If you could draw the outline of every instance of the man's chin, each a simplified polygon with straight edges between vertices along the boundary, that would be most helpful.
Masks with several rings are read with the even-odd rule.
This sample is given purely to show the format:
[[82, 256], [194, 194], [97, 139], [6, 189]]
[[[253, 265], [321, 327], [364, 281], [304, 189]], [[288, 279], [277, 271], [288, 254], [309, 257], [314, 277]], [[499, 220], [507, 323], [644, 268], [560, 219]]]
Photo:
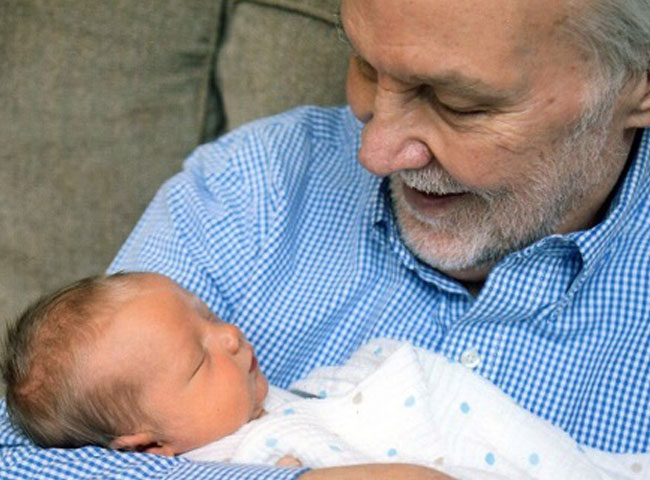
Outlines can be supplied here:
[[465, 235], [455, 232], [450, 232], [429, 226], [407, 214], [398, 216], [398, 221], [402, 239], [409, 250], [422, 262], [460, 281], [480, 281], [484, 279], [494, 265], [498, 261], [485, 254], [486, 247], [476, 232]]
[[419, 258], [422, 262], [443, 273], [457, 280], [462, 281], [477, 282], [485, 280], [489, 272], [496, 262], [476, 262], [463, 258], [446, 257], [434, 256], [429, 252], [419, 252], [409, 247], [415, 256]]
[[484, 263], [478, 266], [469, 267], [462, 269], [449, 269], [437, 268], [443, 273], [461, 282], [483, 282], [487, 277], [490, 271], [493, 267], [495, 263]]

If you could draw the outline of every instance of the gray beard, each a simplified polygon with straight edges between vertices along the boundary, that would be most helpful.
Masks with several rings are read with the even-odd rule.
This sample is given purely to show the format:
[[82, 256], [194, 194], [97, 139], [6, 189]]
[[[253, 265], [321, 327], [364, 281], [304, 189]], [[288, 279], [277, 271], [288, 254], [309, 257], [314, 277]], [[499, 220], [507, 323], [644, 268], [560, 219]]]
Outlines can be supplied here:
[[[391, 176], [391, 196], [402, 238], [409, 249], [424, 262], [443, 271], [455, 271], [480, 268], [496, 264], [507, 255], [553, 233], [574, 209], [612, 172], [605, 146], [614, 109], [600, 106], [584, 115], [553, 154], [530, 175], [525, 189], [520, 191], [507, 187], [496, 190], [485, 190], [468, 187], [458, 182], [435, 163], [422, 169], [401, 171]], [[411, 207], [403, 197], [403, 184], [424, 192], [437, 194], [466, 193], [462, 201], [466, 203], [442, 218], [428, 218]], [[446, 241], [436, 240], [436, 234], [445, 233]]]

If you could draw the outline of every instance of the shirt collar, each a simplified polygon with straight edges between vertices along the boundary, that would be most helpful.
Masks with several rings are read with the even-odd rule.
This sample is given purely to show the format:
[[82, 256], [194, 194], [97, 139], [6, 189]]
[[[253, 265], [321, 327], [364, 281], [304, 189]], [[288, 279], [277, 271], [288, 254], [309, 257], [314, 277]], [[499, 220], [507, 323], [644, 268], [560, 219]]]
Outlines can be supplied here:
[[575, 243], [582, 257], [584, 271], [591, 271], [593, 267], [605, 253], [617, 234], [624, 230], [639, 204], [646, 201], [647, 195], [647, 188], [650, 171], [650, 130], [644, 129], [638, 133], [633, 149], [630, 154], [626, 169], [612, 198], [602, 221], [593, 227], [587, 230], [569, 233], [564, 237]]

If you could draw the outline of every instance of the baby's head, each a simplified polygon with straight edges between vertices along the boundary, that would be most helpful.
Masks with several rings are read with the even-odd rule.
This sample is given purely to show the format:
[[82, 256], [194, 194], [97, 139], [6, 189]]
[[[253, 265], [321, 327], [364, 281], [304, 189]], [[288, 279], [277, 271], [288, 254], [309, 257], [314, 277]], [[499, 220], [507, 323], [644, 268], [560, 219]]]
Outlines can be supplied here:
[[172, 455], [187, 451], [228, 435], [250, 420], [259, 416], [268, 390], [267, 380], [257, 366], [253, 349], [236, 327], [218, 320], [202, 301], [166, 277], [150, 273], [128, 273], [84, 279], [43, 298], [27, 309], [9, 332], [3, 374], [7, 387], [7, 405], [11, 416], [34, 441], [43, 446], [73, 447], [91, 444], [114, 448]]

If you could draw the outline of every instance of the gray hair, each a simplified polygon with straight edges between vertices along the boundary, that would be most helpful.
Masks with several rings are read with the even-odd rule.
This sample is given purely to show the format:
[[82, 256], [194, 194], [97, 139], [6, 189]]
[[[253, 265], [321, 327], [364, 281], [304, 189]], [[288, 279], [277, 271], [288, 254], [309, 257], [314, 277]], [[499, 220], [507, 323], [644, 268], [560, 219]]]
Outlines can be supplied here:
[[567, 31], [576, 42], [596, 63], [598, 77], [598, 91], [619, 91], [629, 79], [648, 71], [650, 60], [650, 0], [578, 0], [572, 2], [574, 7], [566, 26]]
[[110, 276], [94, 276], [76, 282], [41, 298], [25, 310], [14, 325], [9, 327], [6, 338], [5, 353], [2, 363], [2, 374], [7, 387], [7, 407], [11, 420], [37, 444], [47, 447], [75, 447], [92, 444], [107, 447], [117, 436], [134, 432], [138, 422], [146, 419], [139, 407], [139, 390], [135, 384], [118, 379], [101, 381], [79, 374], [83, 359], [83, 352], [99, 337], [115, 303], [117, 293], [127, 288], [127, 274], [117, 274]]

